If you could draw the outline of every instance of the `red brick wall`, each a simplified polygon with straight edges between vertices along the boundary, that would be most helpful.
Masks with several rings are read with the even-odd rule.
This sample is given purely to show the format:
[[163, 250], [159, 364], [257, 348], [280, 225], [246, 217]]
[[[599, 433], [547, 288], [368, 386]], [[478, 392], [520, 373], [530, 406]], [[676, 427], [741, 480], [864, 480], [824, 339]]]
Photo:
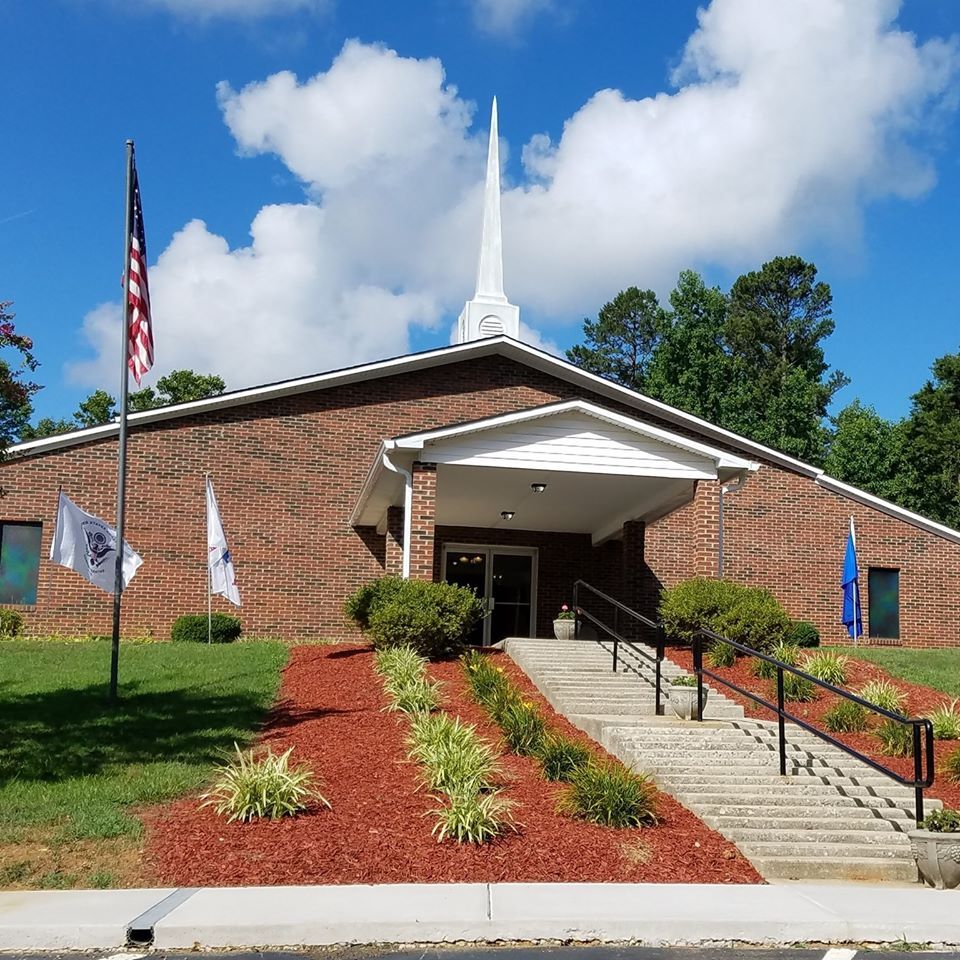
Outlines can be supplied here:
[[[342, 614], [343, 597], [396, 562], [396, 548], [372, 528], [352, 529], [348, 519], [382, 438], [582, 396], [615, 410], [632, 411], [502, 357], [455, 362], [433, 371], [405, 374], [136, 428], [130, 436], [127, 538], [146, 558], [124, 599], [123, 634], [166, 636], [176, 615], [206, 610], [203, 476], [212, 473], [244, 600], [241, 614], [248, 634], [339, 637], [352, 633]], [[726, 498], [726, 571], [730, 578], [769, 585], [795, 616], [813, 620], [828, 639], [841, 639], [839, 573], [849, 514], [856, 516], [866, 612], [866, 567], [873, 564], [901, 568], [901, 630], [905, 644], [958, 645], [960, 547], [823, 490], [807, 479], [766, 463], [742, 491]], [[85, 509], [109, 520], [115, 511], [116, 443], [106, 440], [0, 464], [0, 520], [43, 521], [43, 556], [49, 551], [58, 483]], [[646, 593], [696, 572], [715, 573], [716, 523], [715, 485], [701, 484], [695, 502], [645, 528]], [[111, 598], [70, 572], [42, 560], [37, 608], [24, 611], [31, 632], [109, 633]], [[568, 602], [572, 581], [585, 570], [604, 583], [623, 585], [619, 543], [588, 551], [586, 537], [574, 551], [567, 538], [548, 535], [540, 543], [542, 629], [559, 603]], [[449, 533], [441, 527], [428, 566], [436, 571], [440, 538]], [[216, 609], [232, 610], [223, 598], [214, 598]]]

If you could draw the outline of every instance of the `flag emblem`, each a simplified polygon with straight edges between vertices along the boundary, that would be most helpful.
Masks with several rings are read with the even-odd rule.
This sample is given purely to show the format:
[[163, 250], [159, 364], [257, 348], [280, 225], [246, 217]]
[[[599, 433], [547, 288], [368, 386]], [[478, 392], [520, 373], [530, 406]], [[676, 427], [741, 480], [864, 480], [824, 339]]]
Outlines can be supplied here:
[[132, 226], [129, 241], [129, 274], [127, 298], [128, 330], [128, 366], [138, 386], [143, 376], [153, 365], [153, 337], [147, 269], [147, 254], [140, 192], [137, 171], [134, 163], [132, 175]]

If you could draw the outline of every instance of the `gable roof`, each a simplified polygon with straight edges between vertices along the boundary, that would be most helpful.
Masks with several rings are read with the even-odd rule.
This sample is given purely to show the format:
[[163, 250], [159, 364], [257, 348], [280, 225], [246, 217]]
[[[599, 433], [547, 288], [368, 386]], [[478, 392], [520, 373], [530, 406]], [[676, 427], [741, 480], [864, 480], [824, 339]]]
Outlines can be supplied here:
[[[134, 427], [366, 381], [388, 376], [421, 371], [467, 360], [490, 356], [502, 356], [570, 383], [749, 455], [763, 459], [814, 480], [830, 491], [902, 520], [950, 541], [960, 544], [959, 532], [829, 477], [820, 469], [656, 400], [584, 370], [566, 360], [503, 335], [435, 349], [313, 375], [230, 392], [208, 399], [158, 408], [128, 415], [128, 425]], [[8, 451], [8, 458], [27, 457], [118, 435], [119, 425], [115, 422], [12, 446]]]

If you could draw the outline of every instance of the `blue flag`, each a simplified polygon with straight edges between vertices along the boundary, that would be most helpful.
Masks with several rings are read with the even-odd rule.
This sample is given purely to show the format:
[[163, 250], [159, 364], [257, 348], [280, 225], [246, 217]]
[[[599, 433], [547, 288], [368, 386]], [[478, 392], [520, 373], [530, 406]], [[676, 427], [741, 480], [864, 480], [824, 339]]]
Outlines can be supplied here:
[[842, 579], [841, 583], [843, 594], [842, 622], [846, 627], [851, 638], [855, 639], [863, 634], [863, 630], [855, 540], [855, 532], [852, 518], [851, 518], [844, 562]]

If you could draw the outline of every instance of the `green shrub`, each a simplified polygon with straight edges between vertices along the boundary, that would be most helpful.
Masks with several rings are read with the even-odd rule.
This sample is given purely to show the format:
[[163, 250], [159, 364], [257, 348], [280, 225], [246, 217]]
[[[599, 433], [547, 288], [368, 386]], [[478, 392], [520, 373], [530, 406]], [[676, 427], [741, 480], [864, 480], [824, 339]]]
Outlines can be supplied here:
[[458, 652], [483, 612], [482, 603], [471, 590], [451, 584], [385, 577], [354, 592], [346, 603], [347, 613], [368, 632], [376, 649], [394, 646], [410, 646], [429, 659], [445, 657]]
[[710, 667], [716, 668], [731, 667], [736, 663], [737, 652], [734, 647], [727, 643], [720, 641], [715, 641], [710, 644], [705, 655], [705, 659]]
[[[174, 622], [171, 629], [171, 639], [176, 642], [188, 642], [205, 643], [208, 639], [208, 615], [186, 615], [178, 617]], [[209, 635], [212, 643], [228, 643], [238, 639], [242, 632], [241, 621], [237, 617], [221, 613], [213, 613], [209, 619]]]
[[0, 638], [8, 639], [17, 637], [21, 635], [23, 631], [24, 621], [23, 615], [18, 611], [5, 608], [0, 608]]
[[727, 581], [694, 577], [662, 592], [660, 604], [660, 615], [669, 636], [690, 641], [697, 629], [707, 628], [734, 642], [765, 651], [785, 639], [791, 626], [791, 621], [776, 599], [768, 591]]
[[[795, 702], [809, 702], [815, 700], [818, 694], [815, 685], [809, 680], [784, 670], [783, 681], [784, 700]], [[776, 692], [774, 687], [774, 699], [776, 699]]]
[[857, 695], [864, 700], [891, 713], [902, 714], [905, 695], [889, 681], [881, 680], [873, 680], [864, 685], [857, 691]]
[[860, 732], [866, 730], [869, 725], [869, 712], [859, 704], [851, 701], [841, 700], [823, 714], [823, 723], [830, 732]]
[[960, 811], [942, 808], [930, 812], [921, 823], [921, 828], [932, 832], [951, 833], [960, 833]]
[[[798, 647], [787, 641], [782, 641], [767, 651], [768, 655], [788, 665], [797, 666], [800, 659], [800, 651]], [[776, 677], [777, 671], [776, 666], [764, 660], [756, 659], [753, 664], [753, 674], [757, 677], [763, 679], [772, 679]]]
[[244, 753], [235, 745], [237, 758], [220, 767], [211, 789], [201, 797], [201, 807], [212, 806], [219, 815], [227, 815], [227, 822], [252, 820], [256, 818], [276, 819], [295, 814], [315, 804], [330, 805], [314, 788], [314, 773], [304, 765], [291, 768], [289, 762], [293, 747], [278, 756], [269, 748], [258, 756], [256, 749]]
[[430, 811], [438, 819], [432, 832], [440, 843], [449, 837], [459, 842], [484, 843], [498, 836], [506, 829], [517, 829], [510, 813], [515, 803], [495, 790], [485, 793], [468, 792], [450, 794], [444, 805]]
[[512, 751], [523, 756], [535, 756], [541, 751], [546, 733], [546, 727], [544, 719], [538, 708], [532, 703], [517, 696], [508, 698], [497, 712], [496, 721], [501, 728], [506, 742]]
[[960, 739], [960, 712], [958, 712], [958, 704], [960, 700], [954, 699], [949, 704], [945, 703], [933, 711], [928, 716], [932, 723], [934, 737], [939, 740], [953, 740]]
[[552, 732], [544, 737], [538, 756], [544, 777], [551, 781], [569, 781], [573, 773], [589, 762], [592, 754], [589, 748], [581, 742]]
[[841, 686], [846, 683], [849, 657], [827, 650], [820, 650], [805, 657], [802, 666], [803, 670], [818, 679], [836, 686]]
[[633, 773], [618, 761], [596, 759], [574, 772], [559, 804], [560, 811], [581, 819], [612, 827], [640, 827], [657, 823], [656, 789], [647, 774]]
[[913, 749], [913, 729], [910, 725], [891, 720], [885, 720], [877, 728], [875, 732], [881, 743], [881, 751], [884, 755], [899, 757], [911, 756]]
[[957, 748], [945, 757], [941, 770], [944, 776], [949, 782], [960, 783], [960, 748]]
[[820, 646], [820, 635], [818, 629], [811, 623], [804, 621], [794, 621], [789, 630], [787, 636], [786, 641], [794, 646], [804, 648], [814, 648]]

